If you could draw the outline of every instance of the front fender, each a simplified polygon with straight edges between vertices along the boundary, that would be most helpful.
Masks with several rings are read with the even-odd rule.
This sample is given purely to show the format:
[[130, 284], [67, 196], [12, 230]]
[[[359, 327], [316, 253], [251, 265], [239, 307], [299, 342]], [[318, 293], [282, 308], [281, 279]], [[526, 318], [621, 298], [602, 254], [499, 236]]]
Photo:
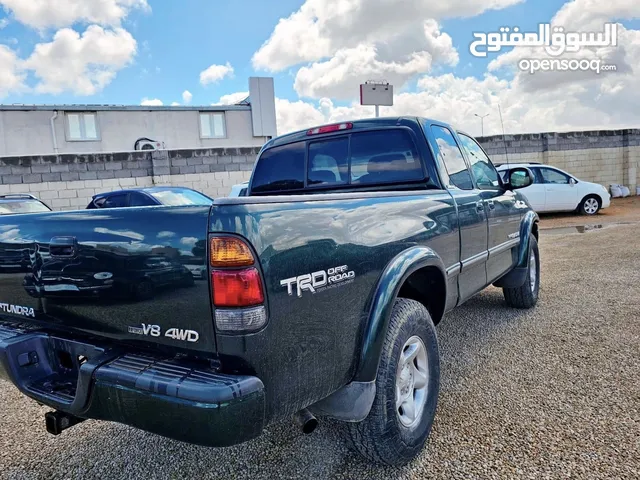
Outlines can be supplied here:
[[[415, 246], [403, 251], [393, 258], [384, 270], [375, 289], [364, 330], [358, 365], [354, 380], [358, 382], [370, 382], [375, 380], [380, 359], [381, 352], [394, 303], [400, 289], [406, 279], [414, 272], [424, 267], [433, 266], [438, 268], [446, 280], [445, 267], [440, 257], [431, 248], [424, 246]], [[446, 283], [445, 285], [445, 298], [446, 296]]]

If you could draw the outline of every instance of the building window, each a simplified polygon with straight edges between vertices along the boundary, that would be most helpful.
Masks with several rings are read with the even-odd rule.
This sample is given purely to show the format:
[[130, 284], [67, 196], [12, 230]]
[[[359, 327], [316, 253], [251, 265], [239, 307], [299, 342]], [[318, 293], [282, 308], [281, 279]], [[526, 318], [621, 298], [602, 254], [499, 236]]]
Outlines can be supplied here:
[[100, 140], [96, 113], [66, 113], [67, 125], [67, 140], [72, 141], [96, 141]]
[[225, 138], [226, 136], [225, 114], [221, 112], [210, 113], [200, 112], [200, 130], [201, 138]]

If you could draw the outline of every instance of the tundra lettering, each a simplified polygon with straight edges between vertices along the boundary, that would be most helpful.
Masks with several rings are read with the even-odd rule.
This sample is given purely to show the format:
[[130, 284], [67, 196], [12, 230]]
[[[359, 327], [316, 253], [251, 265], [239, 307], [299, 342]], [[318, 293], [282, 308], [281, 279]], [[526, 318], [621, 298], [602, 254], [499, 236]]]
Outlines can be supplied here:
[[4, 303], [0, 303], [0, 311], [7, 313], [12, 313], [18, 315], [26, 316], [31, 317], [35, 317], [35, 313], [34, 308], [27, 307], [15, 305]]

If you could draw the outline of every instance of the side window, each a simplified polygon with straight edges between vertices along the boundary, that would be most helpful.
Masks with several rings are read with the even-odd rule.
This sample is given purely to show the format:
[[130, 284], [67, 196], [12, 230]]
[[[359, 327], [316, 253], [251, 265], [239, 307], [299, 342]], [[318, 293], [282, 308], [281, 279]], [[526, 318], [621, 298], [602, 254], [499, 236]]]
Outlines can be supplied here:
[[104, 202], [101, 208], [118, 208], [127, 206], [127, 194], [119, 194], [113, 195], [108, 197]]
[[415, 181], [425, 180], [425, 174], [415, 145], [409, 133], [400, 129], [383, 130], [353, 134], [351, 138], [351, 184], [370, 184]]
[[534, 183], [539, 184], [545, 183], [543, 178], [542, 175], [540, 168], [531, 168], [531, 169], [534, 174]]
[[547, 168], [541, 168], [540, 170], [544, 183], [549, 184], [569, 184], [570, 177], [569, 176], [555, 170]]
[[471, 167], [471, 171], [479, 188], [483, 189], [499, 187], [500, 183], [498, 177], [498, 173], [488, 157], [474, 139], [466, 135], [458, 133], [463, 147], [467, 154]]
[[272, 148], [263, 152], [256, 165], [253, 177], [251, 188], [251, 193], [261, 193], [293, 190], [300, 189], [304, 187], [305, 142], [299, 142]]
[[349, 137], [345, 137], [324, 141], [309, 143], [309, 157], [308, 186], [319, 185], [335, 185], [346, 184], [348, 181], [348, 169]]
[[449, 176], [450, 182], [455, 187], [465, 190], [469, 190], [473, 189], [473, 185], [470, 174], [461, 151], [452, 134], [448, 129], [440, 126], [432, 125], [431, 130], [435, 138], [442, 161]]
[[135, 192], [130, 193], [129, 206], [131, 207], [148, 206], [157, 205], [153, 201], [143, 194]]

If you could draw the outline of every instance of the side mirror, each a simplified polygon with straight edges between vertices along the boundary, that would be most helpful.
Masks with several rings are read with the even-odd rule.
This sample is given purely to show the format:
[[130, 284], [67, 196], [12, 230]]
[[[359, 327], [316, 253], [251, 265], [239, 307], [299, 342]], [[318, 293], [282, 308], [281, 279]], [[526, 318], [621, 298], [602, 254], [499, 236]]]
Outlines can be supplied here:
[[570, 178], [569, 183], [572, 186], [576, 185], [578, 183], [575, 178]]
[[507, 189], [514, 190], [524, 188], [529, 186], [534, 183], [534, 177], [533, 173], [530, 169], [523, 167], [517, 167], [509, 170], [508, 182]]

